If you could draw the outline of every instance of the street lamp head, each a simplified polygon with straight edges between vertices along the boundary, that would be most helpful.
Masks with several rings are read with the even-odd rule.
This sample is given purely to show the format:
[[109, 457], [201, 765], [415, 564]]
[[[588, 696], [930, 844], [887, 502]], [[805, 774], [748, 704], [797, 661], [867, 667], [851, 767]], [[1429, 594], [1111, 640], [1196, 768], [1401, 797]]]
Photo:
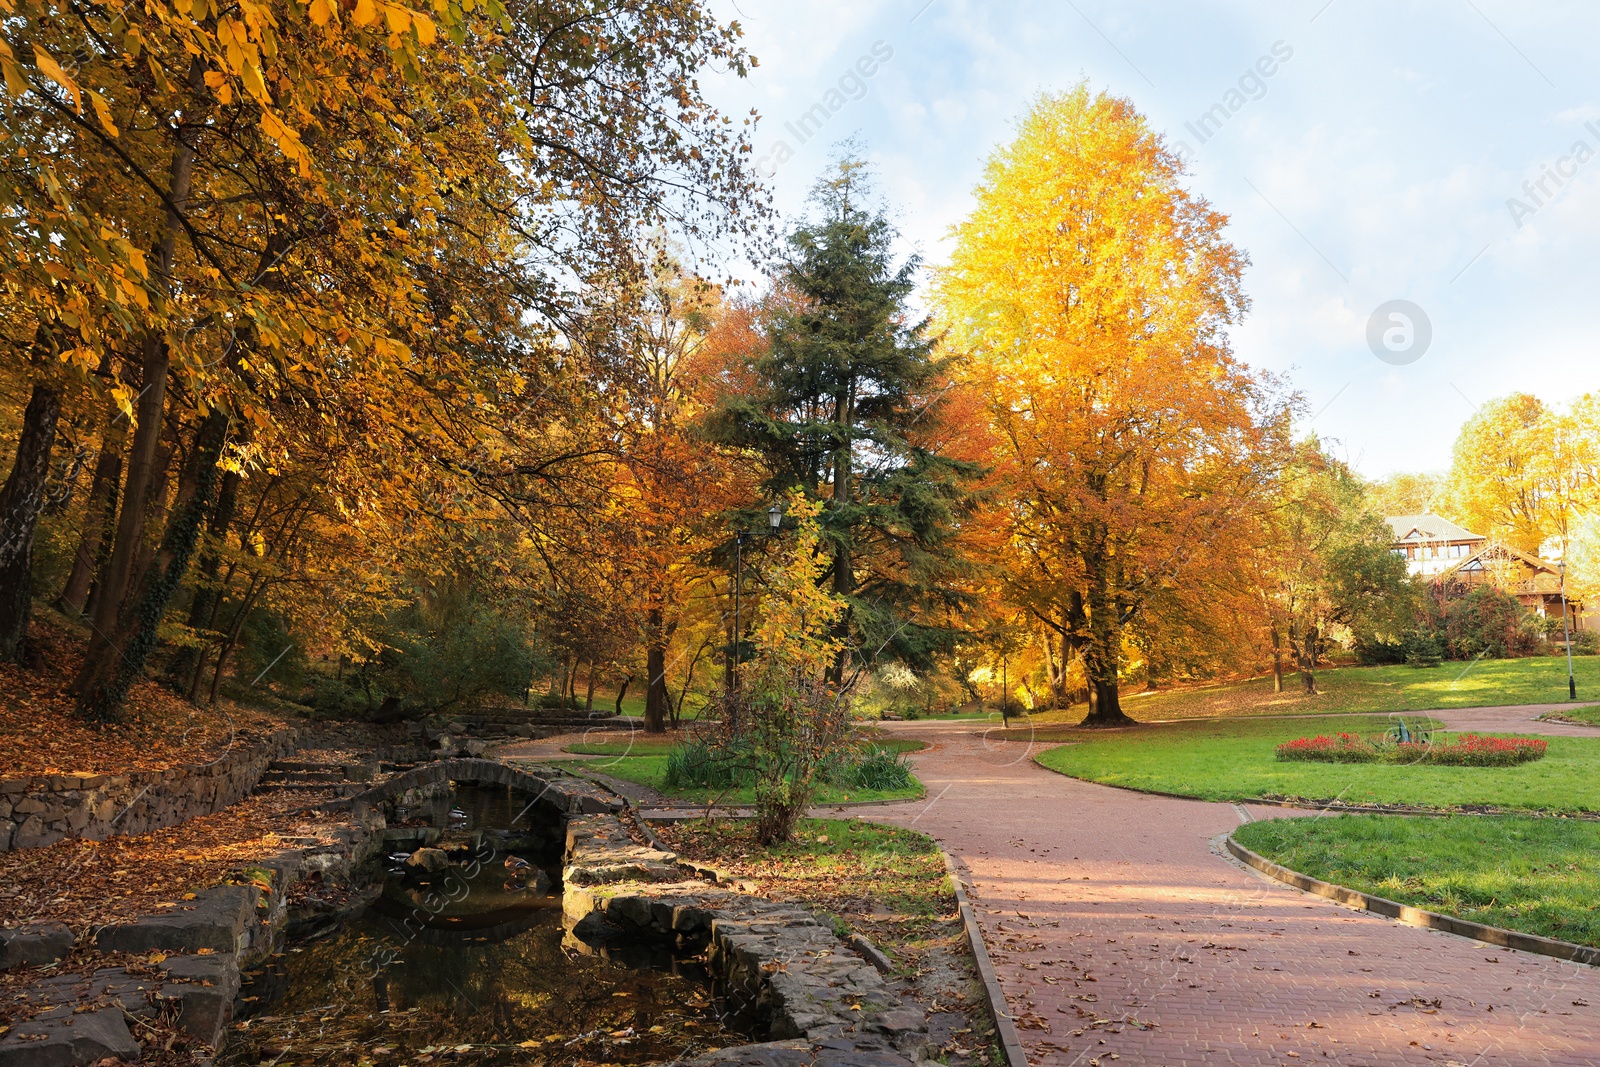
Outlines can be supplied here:
[[768, 515], [769, 526], [771, 530], [775, 531], [779, 529], [781, 525], [783, 516], [783, 510], [781, 504], [775, 502], [769, 510]]

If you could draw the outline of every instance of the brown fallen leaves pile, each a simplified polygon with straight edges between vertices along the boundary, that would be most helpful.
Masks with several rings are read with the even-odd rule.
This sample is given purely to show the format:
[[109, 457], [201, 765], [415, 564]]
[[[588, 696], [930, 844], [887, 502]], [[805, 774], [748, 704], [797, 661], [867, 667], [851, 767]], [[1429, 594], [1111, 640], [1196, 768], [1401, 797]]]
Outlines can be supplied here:
[[0, 853], [0, 927], [39, 922], [64, 922], [76, 930], [131, 918], [183, 899], [183, 894], [223, 882], [253, 860], [280, 849], [285, 837], [316, 837], [339, 822], [339, 815], [307, 810], [329, 796], [321, 793], [270, 793], [252, 796], [220, 812], [190, 820], [178, 826], [134, 837], [117, 837], [100, 842], [67, 839], [51, 846]]
[[176, 765], [205, 762], [221, 754], [229, 744], [260, 736], [283, 725], [272, 716], [219, 699], [217, 707], [197, 708], [151, 680], [133, 686], [121, 724], [95, 728], [74, 715], [74, 702], [67, 689], [81, 662], [86, 642], [80, 635], [50, 620], [37, 619], [29, 630], [31, 670], [9, 663], [0, 664], [0, 752], [5, 752], [0, 778], [75, 772], [114, 774], [160, 770]]

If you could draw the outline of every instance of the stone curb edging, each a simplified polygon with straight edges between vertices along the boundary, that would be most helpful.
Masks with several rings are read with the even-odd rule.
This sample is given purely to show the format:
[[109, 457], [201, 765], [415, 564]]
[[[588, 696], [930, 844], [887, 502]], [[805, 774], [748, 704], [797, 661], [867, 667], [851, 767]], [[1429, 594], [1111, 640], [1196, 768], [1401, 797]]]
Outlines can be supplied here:
[[962, 878], [952, 857], [941, 847], [940, 851], [955, 893], [967, 940], [977, 966], [991, 1014], [1009, 1067], [1028, 1067], [1028, 1061], [1013, 1019], [1006, 1009], [1006, 1002], [973, 909], [967, 896]]
[[1272, 861], [1239, 844], [1229, 833], [1222, 843], [1233, 856], [1269, 877], [1298, 889], [1347, 905], [1392, 918], [1409, 925], [1438, 930], [1499, 947], [1518, 950], [1600, 967], [1600, 949], [1478, 923], [1418, 908], [1330, 883], [1299, 873]]

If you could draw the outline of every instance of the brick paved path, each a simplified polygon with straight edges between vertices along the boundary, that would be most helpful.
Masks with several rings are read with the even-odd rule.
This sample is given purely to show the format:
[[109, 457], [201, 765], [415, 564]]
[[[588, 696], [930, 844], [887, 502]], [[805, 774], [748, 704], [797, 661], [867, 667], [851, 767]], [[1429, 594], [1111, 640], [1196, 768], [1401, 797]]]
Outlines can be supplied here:
[[[1215, 854], [1209, 842], [1242, 821], [1235, 805], [1159, 798], [1085, 783], [1046, 771], [1030, 762], [1038, 750], [1016, 742], [985, 742], [972, 722], [892, 724], [895, 732], [931, 740], [934, 746], [912, 757], [929, 789], [928, 804], [856, 810], [864, 817], [914, 826], [936, 837], [963, 863], [1006, 996], [1034, 1065], [1339, 1064], [1600, 1065], [1600, 971], [1394, 923], [1280, 886]], [[1280, 809], [1251, 808], [1251, 818], [1282, 817]]]
[[1445, 723], [1449, 730], [1487, 733], [1494, 732], [1512, 732], [1553, 736], [1600, 737], [1600, 728], [1581, 724], [1539, 720], [1540, 715], [1588, 705], [1581, 701], [1577, 704], [1553, 704], [1440, 710], [1426, 713]]

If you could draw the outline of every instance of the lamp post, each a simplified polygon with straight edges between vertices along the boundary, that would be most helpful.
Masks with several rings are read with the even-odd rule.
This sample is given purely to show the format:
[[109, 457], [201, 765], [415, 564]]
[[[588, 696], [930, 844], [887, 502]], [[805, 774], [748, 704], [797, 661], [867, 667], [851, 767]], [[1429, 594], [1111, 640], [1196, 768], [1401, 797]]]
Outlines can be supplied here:
[[1576, 691], [1571, 644], [1571, 632], [1567, 597], [1565, 590], [1565, 561], [1563, 557], [1557, 564], [1560, 575], [1560, 587], [1563, 611], [1563, 620], [1567, 662], [1569, 673], [1569, 700], [1576, 701]]
[[1008, 670], [1008, 656], [1003, 656], [1002, 665], [1002, 718], [1003, 726], [1008, 726], [1008, 711], [1009, 693]]
[[[739, 648], [741, 637], [742, 547], [749, 540], [753, 540], [757, 535], [745, 530], [741, 530], [736, 533], [735, 544], [736, 554], [735, 593], [735, 612], [732, 648], [732, 668], [730, 682], [730, 689], [738, 687]], [[767, 512], [768, 530], [764, 536], [775, 536], [781, 526], [783, 511], [780, 503], [774, 503]]]

